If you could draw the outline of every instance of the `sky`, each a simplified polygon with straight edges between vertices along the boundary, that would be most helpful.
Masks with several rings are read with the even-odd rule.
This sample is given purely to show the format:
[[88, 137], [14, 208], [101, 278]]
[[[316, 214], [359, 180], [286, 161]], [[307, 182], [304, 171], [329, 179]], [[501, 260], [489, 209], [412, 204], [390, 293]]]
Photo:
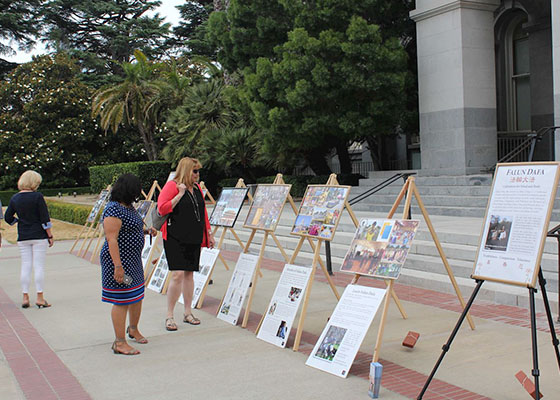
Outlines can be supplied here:
[[[161, 16], [165, 17], [165, 22], [171, 23], [173, 25], [177, 25], [180, 18], [180, 14], [178, 10], [175, 6], [185, 3], [185, 0], [161, 0], [161, 6], [153, 12], [158, 12]], [[37, 43], [36, 47], [30, 52], [19, 51], [14, 55], [2, 55], [1, 57], [5, 60], [18, 63], [22, 63], [31, 61], [33, 55], [38, 55], [47, 53], [45, 46], [41, 43]], [[15, 44], [13, 47], [18, 48]]]

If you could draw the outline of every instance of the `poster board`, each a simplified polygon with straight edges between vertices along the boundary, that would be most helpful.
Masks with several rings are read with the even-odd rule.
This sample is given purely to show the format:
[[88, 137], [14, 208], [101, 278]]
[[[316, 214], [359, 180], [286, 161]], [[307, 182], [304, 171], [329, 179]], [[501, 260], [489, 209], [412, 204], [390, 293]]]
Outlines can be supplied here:
[[233, 325], [237, 324], [248, 290], [252, 280], [255, 269], [259, 260], [259, 256], [245, 253], [241, 253], [238, 260], [235, 268], [230, 280], [226, 293], [218, 310], [217, 317], [220, 319]]
[[497, 165], [486, 212], [473, 272], [471, 276], [474, 279], [487, 280], [534, 288], [536, 284], [541, 258], [558, 184], [560, 162], [536, 162], [534, 163], [514, 163]]
[[152, 253], [155, 246], [156, 238], [151, 238], [151, 236], [149, 235], [145, 235], [144, 238], [144, 244], [141, 255], [142, 261], [143, 269], [146, 270], [146, 267], [151, 258]]
[[362, 219], [359, 224], [349, 249], [339, 271], [386, 279], [397, 279], [404, 264], [419, 225], [420, 220]]
[[249, 189], [247, 188], [223, 188], [223, 189], [213, 210], [210, 217], [210, 224], [214, 226], [221, 226], [231, 228], [234, 226], [240, 212]]
[[168, 276], [169, 272], [165, 251], [162, 251], [161, 256], [149, 280], [147, 288], [154, 291], [158, 293], [162, 293]]
[[135, 207], [140, 217], [143, 221], [145, 221], [147, 216], [152, 208], [153, 204], [154, 203], [150, 200], [139, 200], [135, 205]]
[[301, 302], [304, 297], [311, 273], [311, 268], [289, 264], [286, 264], [282, 272], [272, 297], [265, 312], [264, 318], [257, 335], [257, 338], [282, 348], [286, 346], [290, 332]]
[[[194, 287], [193, 288], [193, 295], [191, 303], [191, 308], [196, 308], [196, 306], [204, 289], [207, 285], [219, 254], [220, 250], [215, 248], [210, 249], [210, 248], [205, 247], [201, 249], [199, 264], [199, 271], [195, 271], [193, 274]], [[184, 304], [184, 299], [182, 293], [178, 300], [179, 303]]]
[[337, 227], [342, 213], [344, 209], [351, 186], [309, 185], [307, 188], [292, 229], [291, 234], [319, 238], [329, 241], [333, 239]]
[[340, 377], [346, 378], [362, 342], [373, 320], [378, 309], [388, 290], [351, 284], [347, 286], [334, 311], [307, 360], [305, 364]]
[[253, 201], [245, 222], [244, 227], [251, 229], [261, 229], [273, 232], [275, 230], [292, 185], [284, 184], [259, 184], [253, 197]]
[[102, 207], [104, 203], [106, 203], [108, 200], [110, 192], [108, 189], [103, 189], [100, 193], [90, 213], [87, 218], [87, 222], [92, 223], [94, 222]]

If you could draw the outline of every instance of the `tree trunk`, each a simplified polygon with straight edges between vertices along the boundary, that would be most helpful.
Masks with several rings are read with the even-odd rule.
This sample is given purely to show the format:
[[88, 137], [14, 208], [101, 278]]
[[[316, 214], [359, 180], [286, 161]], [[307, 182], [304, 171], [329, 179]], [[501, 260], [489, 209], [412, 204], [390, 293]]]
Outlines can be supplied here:
[[314, 149], [303, 154], [304, 158], [308, 165], [313, 171], [317, 175], [330, 175], [332, 171], [331, 170], [326, 161], [325, 156], [319, 149]]
[[373, 136], [367, 136], [366, 139], [371, 155], [374, 166], [374, 170], [378, 171], [382, 170], [381, 155], [381, 148], [380, 141], [377, 137]]
[[152, 133], [149, 128], [145, 127], [143, 123], [138, 123], [137, 126], [143, 141], [145, 150], [149, 161], [153, 161], [157, 160], [157, 150], [154, 142]]
[[346, 174], [352, 174], [352, 166], [348, 149], [347, 144], [344, 140], [339, 140], [336, 144], [336, 150], [338, 157], [340, 165], [341, 173]]

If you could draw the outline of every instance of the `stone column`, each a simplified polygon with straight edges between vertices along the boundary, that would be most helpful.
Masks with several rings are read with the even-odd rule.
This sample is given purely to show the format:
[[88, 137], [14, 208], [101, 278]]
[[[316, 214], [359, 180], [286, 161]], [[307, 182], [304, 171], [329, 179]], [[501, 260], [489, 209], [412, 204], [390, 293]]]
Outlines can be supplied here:
[[496, 162], [497, 145], [494, 28], [493, 12], [500, 4], [499, 0], [425, 0], [417, 2], [417, 9], [410, 13], [417, 26], [420, 128], [422, 175], [458, 175], [479, 173]]
[[[560, 4], [558, 4], [557, 0], [551, 0], [551, 14], [552, 36], [553, 58], [553, 72], [554, 104], [554, 126], [560, 126]], [[560, 160], [560, 130], [555, 131], [555, 160]]]

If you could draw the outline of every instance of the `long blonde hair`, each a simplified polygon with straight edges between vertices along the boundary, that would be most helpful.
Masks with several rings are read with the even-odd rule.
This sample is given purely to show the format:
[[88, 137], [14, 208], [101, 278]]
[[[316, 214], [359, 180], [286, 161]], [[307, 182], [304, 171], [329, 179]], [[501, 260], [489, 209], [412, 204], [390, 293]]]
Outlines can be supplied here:
[[174, 181], [178, 183], [182, 183], [189, 187], [193, 186], [195, 182], [192, 178], [192, 173], [193, 169], [198, 169], [202, 168], [202, 166], [198, 159], [193, 158], [189, 157], [183, 157], [179, 162], [177, 166]]

